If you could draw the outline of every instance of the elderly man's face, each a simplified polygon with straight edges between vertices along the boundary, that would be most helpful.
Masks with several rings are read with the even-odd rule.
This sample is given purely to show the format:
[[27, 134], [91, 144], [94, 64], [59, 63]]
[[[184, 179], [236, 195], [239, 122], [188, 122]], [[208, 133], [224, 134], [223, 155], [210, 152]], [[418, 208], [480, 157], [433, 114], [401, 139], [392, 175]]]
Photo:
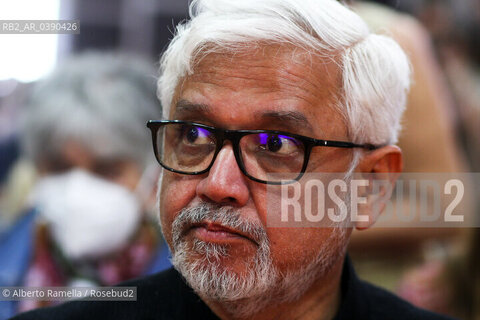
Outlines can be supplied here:
[[[340, 115], [334, 108], [342, 81], [338, 66], [333, 62], [310, 56], [299, 50], [294, 51], [272, 46], [248, 53], [235, 55], [211, 54], [202, 59], [192, 76], [187, 77], [177, 88], [169, 118], [191, 121], [228, 129], [261, 129], [280, 130], [321, 139], [348, 141], [347, 129]], [[210, 171], [204, 175], [188, 176], [165, 171], [160, 196], [161, 222], [164, 235], [174, 254], [179, 248], [174, 239], [184, 244], [185, 253], [183, 263], [214, 263], [217, 267], [216, 271], [227, 271], [241, 277], [246, 275], [253, 257], [258, 254], [261, 246], [256, 236], [243, 231], [241, 236], [226, 232], [217, 225], [207, 228], [206, 223], [200, 224], [183, 223], [178, 231], [172, 226], [182, 211], [207, 203], [214, 204], [216, 208], [230, 208], [240, 220], [254, 225], [264, 231], [273, 267], [283, 275], [306, 266], [321, 255], [331, 264], [339, 263], [339, 253], [346, 244], [346, 237], [334, 237], [335, 228], [302, 228], [267, 228], [267, 185], [252, 181], [242, 174], [235, 160], [231, 144], [227, 142], [218, 155]], [[344, 172], [348, 170], [352, 156], [352, 150], [337, 148], [313, 148], [307, 171], [334, 172]], [[206, 250], [200, 250], [201, 244], [222, 250], [211, 260], [202, 262]]]

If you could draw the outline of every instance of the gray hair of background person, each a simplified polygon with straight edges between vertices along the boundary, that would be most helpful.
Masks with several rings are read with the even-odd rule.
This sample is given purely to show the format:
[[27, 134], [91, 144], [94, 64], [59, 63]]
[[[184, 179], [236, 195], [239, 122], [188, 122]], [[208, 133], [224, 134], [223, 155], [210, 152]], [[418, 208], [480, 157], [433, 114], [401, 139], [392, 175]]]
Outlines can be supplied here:
[[167, 117], [175, 89], [183, 77], [193, 73], [196, 65], [204, 56], [212, 52], [239, 52], [272, 44], [289, 46], [295, 49], [302, 49], [309, 53], [330, 59], [339, 65], [342, 74], [343, 88], [337, 96], [336, 106], [349, 129], [349, 137], [356, 143], [388, 144], [397, 142], [401, 115], [405, 107], [407, 91], [410, 84], [410, 66], [407, 58], [396, 42], [385, 36], [372, 34], [363, 20], [336, 0], [244, 0], [240, 1], [220, 0], [194, 0], [190, 7], [191, 21], [177, 27], [176, 35], [161, 60], [161, 75], [159, 81], [159, 94], [164, 110], [164, 117]]
[[88, 148], [95, 156], [125, 158], [135, 161], [142, 167], [153, 160], [149, 136], [145, 126], [147, 120], [161, 118], [161, 107], [156, 94], [156, 81], [154, 65], [136, 57], [111, 53], [88, 52], [71, 58], [60, 66], [49, 76], [35, 85], [24, 116], [22, 141], [26, 154], [36, 162], [55, 157], [64, 143], [69, 140], [73, 140]]

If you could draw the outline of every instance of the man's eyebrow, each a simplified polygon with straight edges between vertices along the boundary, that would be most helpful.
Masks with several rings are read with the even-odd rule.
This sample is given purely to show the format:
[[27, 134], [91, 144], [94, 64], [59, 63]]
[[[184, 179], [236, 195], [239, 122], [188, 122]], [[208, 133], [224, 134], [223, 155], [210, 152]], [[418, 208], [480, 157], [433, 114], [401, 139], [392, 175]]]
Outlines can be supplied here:
[[278, 122], [288, 127], [299, 128], [303, 128], [309, 130], [313, 130], [313, 127], [303, 113], [296, 111], [273, 111], [265, 112], [259, 111], [254, 114], [254, 117], [258, 117], [267, 120]]
[[209, 107], [208, 105], [202, 104], [193, 103], [189, 101], [182, 99], [176, 103], [174, 117], [179, 115], [183, 113], [199, 113], [206, 114], [210, 112]]
[[[313, 127], [303, 113], [296, 111], [258, 111], [253, 114], [253, 119], [260, 119], [268, 121], [272, 121], [285, 127], [288, 129], [302, 128], [308, 131], [312, 131]], [[183, 114], [197, 114], [208, 115], [211, 111], [209, 106], [204, 104], [193, 103], [187, 100], [182, 99], [177, 102], [174, 114], [174, 118], [178, 117]]]

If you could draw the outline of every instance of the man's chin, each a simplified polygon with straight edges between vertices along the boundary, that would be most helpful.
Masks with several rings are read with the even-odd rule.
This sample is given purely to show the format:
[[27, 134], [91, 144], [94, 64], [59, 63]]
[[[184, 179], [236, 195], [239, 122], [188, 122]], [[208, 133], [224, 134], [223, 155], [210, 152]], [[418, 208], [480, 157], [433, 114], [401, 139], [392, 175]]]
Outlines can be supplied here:
[[259, 255], [247, 250], [249, 254], [245, 256], [246, 252], [244, 251], [242, 256], [232, 247], [197, 241], [192, 243], [183, 242], [174, 252], [172, 262], [176, 269], [182, 274], [189, 284], [200, 296], [208, 298], [209, 300], [224, 301], [237, 301], [242, 299], [255, 297], [260, 295], [274, 286], [276, 282], [276, 272], [270, 259], [259, 260]]
[[253, 266], [255, 253], [250, 246], [246, 247], [245, 244], [233, 243], [235, 244], [222, 244], [207, 242], [195, 239], [190, 243], [189, 243], [184, 253], [186, 263], [197, 268], [207, 269], [210, 267], [214, 267], [216, 271], [227, 272], [238, 276], [239, 277], [245, 276]]

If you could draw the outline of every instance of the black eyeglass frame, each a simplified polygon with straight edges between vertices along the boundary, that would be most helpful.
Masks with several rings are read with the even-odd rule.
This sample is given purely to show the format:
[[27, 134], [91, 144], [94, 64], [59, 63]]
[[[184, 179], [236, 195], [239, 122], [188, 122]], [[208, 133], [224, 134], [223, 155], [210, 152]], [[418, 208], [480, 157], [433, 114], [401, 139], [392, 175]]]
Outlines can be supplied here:
[[[369, 150], [377, 149], [381, 147], [371, 144], [357, 144], [350, 142], [317, 139], [305, 136], [282, 131], [270, 130], [231, 130], [218, 128], [194, 122], [179, 120], [149, 120], [146, 125], [151, 130], [154, 153], [159, 164], [164, 168], [172, 172], [189, 175], [198, 175], [203, 174], [209, 171], [213, 165], [219, 152], [223, 147], [225, 140], [231, 141], [235, 158], [240, 169], [245, 176], [254, 181], [265, 184], [280, 185], [292, 183], [299, 180], [304, 174], [307, 168], [312, 148], [317, 146], [326, 147], [351, 148], [361, 148]], [[302, 142], [305, 148], [304, 159], [301, 171], [295, 179], [278, 181], [267, 181], [256, 178], [250, 175], [247, 171], [240, 152], [240, 142], [241, 138], [247, 135], [260, 133], [272, 134], [289, 136]], [[157, 142], [157, 135], [159, 128], [168, 124], [182, 124], [194, 126], [205, 129], [212, 133], [216, 139], [216, 148], [210, 165], [204, 170], [192, 172], [185, 172], [171, 168], [163, 164], [158, 153]]]

